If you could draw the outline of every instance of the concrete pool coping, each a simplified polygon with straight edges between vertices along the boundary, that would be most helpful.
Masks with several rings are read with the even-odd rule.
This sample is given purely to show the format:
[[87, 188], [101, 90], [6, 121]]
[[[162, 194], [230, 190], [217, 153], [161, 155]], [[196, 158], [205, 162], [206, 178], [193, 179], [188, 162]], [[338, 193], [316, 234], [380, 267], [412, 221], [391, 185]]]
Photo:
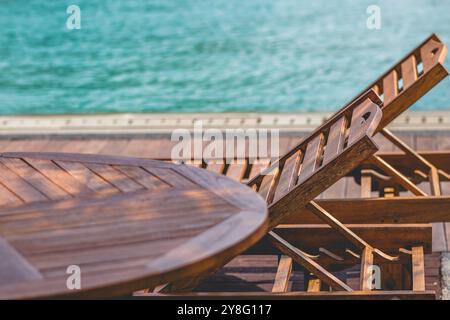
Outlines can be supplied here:
[[[195, 121], [202, 121], [203, 128], [216, 128], [220, 129], [233, 128], [275, 128], [283, 132], [307, 132], [319, 126], [332, 113], [326, 112], [300, 112], [296, 113], [128, 113], [106, 114], [40, 115], [0, 116], [0, 135], [64, 134], [117, 134], [168, 133], [177, 128], [183, 128], [192, 129]], [[390, 125], [391, 129], [398, 131], [450, 131], [450, 111], [410, 111], [401, 115]]]

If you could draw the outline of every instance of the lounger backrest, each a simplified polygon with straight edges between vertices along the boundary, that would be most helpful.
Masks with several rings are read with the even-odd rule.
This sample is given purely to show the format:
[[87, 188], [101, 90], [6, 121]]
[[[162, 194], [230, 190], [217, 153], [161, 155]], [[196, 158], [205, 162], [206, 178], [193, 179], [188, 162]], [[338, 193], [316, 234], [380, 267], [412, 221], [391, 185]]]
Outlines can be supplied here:
[[427, 93], [430, 90], [449, 74], [443, 65], [447, 54], [448, 50], [444, 43], [439, 39], [437, 35], [433, 34], [374, 82], [365, 89], [362, 93], [366, 92], [368, 89], [372, 89], [380, 96], [383, 101], [383, 117], [380, 125], [380, 129], [385, 127], [399, 115]]
[[330, 119], [338, 118], [347, 107], [356, 101], [369, 90], [375, 91], [380, 97], [383, 102], [382, 109], [382, 119], [376, 131], [379, 131], [384, 128], [398, 116], [412, 105], [429, 91], [449, 74], [443, 65], [448, 49], [443, 42], [439, 39], [437, 35], [433, 34], [370, 85], [359, 94], [347, 105], [333, 115]]
[[375, 131], [382, 117], [380, 107], [382, 103], [379, 97], [373, 90], [369, 90], [354, 102], [340, 111], [340, 116], [332, 118], [268, 168], [261, 174], [252, 179], [248, 184], [264, 197], [269, 207], [270, 225], [274, 228], [294, 208], [305, 205], [379, 149], [371, 138]]

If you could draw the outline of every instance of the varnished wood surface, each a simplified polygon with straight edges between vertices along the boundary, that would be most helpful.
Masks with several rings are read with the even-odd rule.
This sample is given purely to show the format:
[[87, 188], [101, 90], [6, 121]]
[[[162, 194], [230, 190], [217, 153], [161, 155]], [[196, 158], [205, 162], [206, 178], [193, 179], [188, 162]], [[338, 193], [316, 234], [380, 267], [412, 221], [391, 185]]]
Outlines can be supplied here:
[[[202, 169], [158, 161], [109, 156], [48, 153], [2, 153], [0, 157], [0, 242], [0, 298], [72, 297], [102, 297], [120, 295], [187, 277], [221, 265], [257, 242], [266, 232], [267, 209], [263, 199], [243, 184]], [[66, 287], [67, 267], [75, 264], [81, 268], [81, 290], [70, 290]]]
[[[84, 153], [97, 153], [144, 158], [170, 159], [170, 146], [174, 144], [168, 135], [148, 135], [144, 136], [122, 137], [87, 137], [80, 139], [73, 137], [38, 137], [23, 139], [19, 138], [13, 139], [0, 140], [0, 152], [17, 151], [55, 152], [62, 150]], [[204, 284], [199, 290], [208, 291], [213, 291], [221, 288], [225, 291], [233, 290], [250, 292], [261, 290], [271, 291], [277, 268], [276, 256], [270, 256], [266, 259], [253, 257], [238, 258], [218, 273], [237, 276], [231, 277], [219, 276]], [[408, 131], [394, 132], [412, 148], [421, 152], [424, 157], [436, 165], [450, 171], [450, 132]], [[410, 194], [405, 200], [398, 198], [386, 199], [394, 203], [388, 207], [393, 209], [386, 212], [385, 223], [423, 223], [426, 218], [417, 204], [409, 204], [405, 210], [396, 210], [406, 207], [399, 202], [405, 201], [414, 203], [418, 200]], [[324, 202], [319, 201], [330, 199], [355, 199], [361, 197], [361, 187], [353, 178], [349, 177], [339, 181], [316, 199], [326, 209], [331, 208]], [[380, 135], [376, 135], [375, 140], [380, 149], [382, 158], [393, 164], [405, 174], [410, 163], [396, 147]], [[362, 215], [360, 220], [345, 207], [345, 202], [341, 202], [341, 207], [332, 206], [338, 209], [333, 211], [334, 215], [343, 222], [356, 224], [365, 223], [384, 223], [370, 212], [380, 212], [382, 205], [378, 206], [375, 199], [370, 199], [376, 203], [370, 205], [370, 210], [363, 212], [373, 220], [366, 220]], [[439, 254], [425, 254], [425, 264], [426, 286], [427, 290], [435, 290], [439, 284]], [[280, 152], [284, 152], [300, 141], [305, 133], [292, 133], [280, 136]], [[242, 179], [247, 179], [267, 166], [267, 161], [262, 160], [255, 164], [246, 164], [244, 169], [246, 173]], [[290, 286], [294, 285], [294, 289], [303, 291], [302, 272], [293, 272], [290, 282]], [[339, 275], [357, 288], [358, 280], [353, 270], [342, 271]], [[450, 205], [446, 203], [442, 205], [430, 198], [431, 206], [435, 204], [436, 208], [431, 211], [440, 213], [436, 209], [442, 208], [441, 215], [448, 214], [448, 210], [442, 209]], [[441, 182], [443, 195], [450, 196], [450, 182]], [[309, 214], [305, 211], [306, 222], [316, 224], [321, 222], [313, 215]], [[258, 275], [254, 272], [268, 267], [271, 272]], [[110, 147], [116, 143], [126, 147], [119, 150]], [[241, 272], [237, 272], [236, 263], [242, 264]], [[261, 264], [251, 264], [249, 260], [258, 260]], [[103, 192], [112, 192], [109, 187]], [[368, 208], [365, 204], [361, 203], [362, 208]], [[418, 216], [421, 220], [411, 220]], [[447, 231], [450, 240], [450, 227]], [[228, 169], [233, 168], [235, 164], [231, 164]], [[354, 209], [361, 213], [363, 209]], [[97, 188], [104, 188], [101, 183]], [[291, 223], [299, 223], [293, 219]]]
[[[87, 137], [80, 139], [73, 137], [37, 137], [24, 139], [20, 138], [0, 140], [0, 152], [16, 151], [55, 152], [63, 150], [84, 153], [96, 153], [147, 158], [170, 159], [170, 146], [174, 144], [168, 135], [147, 135], [128, 137]], [[267, 260], [260, 257], [238, 258], [218, 273], [223, 274], [236, 275], [231, 283], [229, 277], [218, 276], [200, 287], [203, 291], [214, 291], [221, 287], [225, 291], [233, 290], [250, 292], [254, 290], [256, 285], [261, 290], [271, 291], [277, 268], [276, 256], [268, 256]], [[450, 171], [450, 132], [408, 131], [394, 132], [412, 148], [421, 152], [424, 157], [436, 165]], [[425, 218], [417, 204], [408, 204], [407, 210], [396, 210], [406, 207], [399, 202], [408, 201], [414, 203], [417, 199], [410, 196], [404, 200], [398, 198], [386, 199], [395, 203], [388, 206], [393, 210], [386, 212], [386, 223], [423, 223]], [[330, 199], [355, 199], [361, 197], [361, 187], [352, 177], [342, 179], [318, 197], [317, 201], [326, 209], [331, 208], [324, 202], [319, 201]], [[375, 140], [380, 149], [382, 158], [393, 164], [405, 174], [410, 163], [395, 147], [380, 135], [376, 135]], [[369, 212], [379, 212], [381, 208], [375, 203], [370, 205], [370, 210], [365, 212], [373, 220], [358, 220], [358, 216], [349, 213], [344, 201], [341, 207], [332, 206], [338, 209], [333, 211], [334, 215], [343, 222], [356, 224], [365, 223], [384, 223]], [[426, 286], [427, 290], [435, 290], [439, 284], [439, 254], [425, 254], [425, 264]], [[284, 152], [302, 139], [305, 133], [292, 133], [280, 136], [280, 152]], [[242, 179], [247, 179], [266, 167], [268, 162], [263, 160], [252, 165], [246, 164], [244, 169], [246, 173]], [[302, 273], [294, 272], [290, 282], [290, 286], [294, 285], [294, 289], [303, 291]], [[354, 279], [356, 289], [358, 281], [354, 271], [348, 270], [341, 272], [340, 276], [352, 284]], [[450, 182], [441, 182], [443, 195], [450, 196]], [[309, 214], [305, 211], [306, 222], [316, 224], [321, 222], [313, 215]], [[436, 203], [436, 209], [431, 209], [434, 213], [438, 209], [450, 206], [450, 202], [442, 205], [430, 198], [430, 202]], [[257, 275], [253, 272], [266, 268], [272, 272]], [[94, 182], [93, 185], [108, 192], [110, 188]], [[118, 150], [111, 147], [116, 143], [125, 147]], [[257, 259], [260, 263], [259, 267], [248, 261]], [[236, 263], [243, 266], [240, 273], [235, 269]], [[449, 210], [443, 209], [441, 214], [446, 215]], [[411, 220], [415, 216], [423, 220]], [[450, 229], [446, 231], [450, 240]], [[366, 204], [361, 204], [362, 208], [367, 208]], [[234, 168], [234, 163], [227, 168]], [[361, 213], [362, 209], [354, 209]], [[291, 223], [299, 223], [294, 219]], [[369, 201], [377, 201], [376, 198]], [[244, 267], [247, 262], [248, 266]]]

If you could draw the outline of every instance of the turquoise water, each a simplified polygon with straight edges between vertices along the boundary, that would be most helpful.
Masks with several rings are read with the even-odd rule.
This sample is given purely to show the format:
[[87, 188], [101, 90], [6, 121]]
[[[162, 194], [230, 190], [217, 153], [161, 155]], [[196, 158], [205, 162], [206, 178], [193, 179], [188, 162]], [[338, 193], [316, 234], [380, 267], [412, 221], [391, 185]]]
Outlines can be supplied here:
[[[342, 0], [338, 1], [322, 0], [127, 0], [94, 1], [90, 0], [51, 1], [25, 0], [0, 0], [0, 114], [125, 112], [296, 111], [321, 111], [334, 110], [351, 98], [432, 32], [436, 32], [446, 42], [450, 42], [450, 1], [446, 0]], [[450, 108], [450, 80], [446, 79], [416, 105], [415, 110]], [[371, 3], [381, 6], [382, 30], [367, 30], [366, 25], [366, 9]], [[81, 30], [66, 29], [67, 8], [72, 3], [81, 8]]]

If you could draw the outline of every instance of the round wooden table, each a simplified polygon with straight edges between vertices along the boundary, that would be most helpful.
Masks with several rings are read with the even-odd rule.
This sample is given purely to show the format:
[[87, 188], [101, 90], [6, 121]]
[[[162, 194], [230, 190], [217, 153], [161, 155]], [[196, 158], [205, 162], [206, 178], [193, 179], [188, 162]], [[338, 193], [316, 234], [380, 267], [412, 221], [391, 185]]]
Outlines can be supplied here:
[[134, 291], [180, 280], [219, 267], [257, 242], [267, 232], [267, 208], [264, 200], [247, 186], [203, 169], [157, 161], [131, 158], [91, 155], [47, 153], [8, 153], [0, 155], [0, 298], [107, 297], [129, 294]]

